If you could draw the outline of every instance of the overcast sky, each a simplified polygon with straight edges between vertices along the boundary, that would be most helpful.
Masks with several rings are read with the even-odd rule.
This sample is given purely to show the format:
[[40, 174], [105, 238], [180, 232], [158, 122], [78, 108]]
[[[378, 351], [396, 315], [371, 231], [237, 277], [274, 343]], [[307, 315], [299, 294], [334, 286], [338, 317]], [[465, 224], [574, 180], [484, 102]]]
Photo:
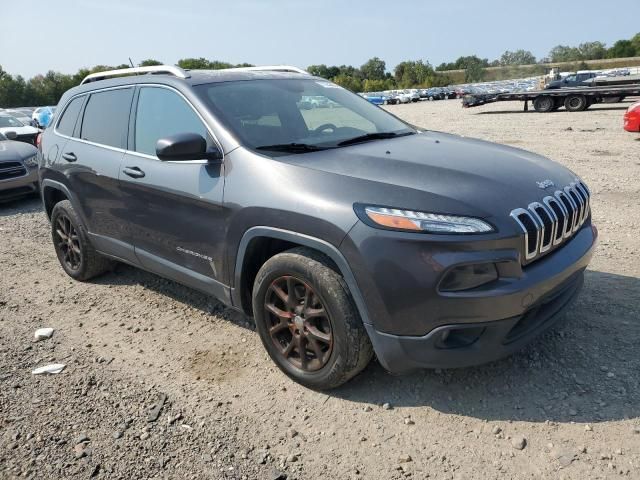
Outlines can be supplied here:
[[322, 63], [330, 65], [349, 64], [359, 66], [373, 56], [382, 57], [390, 71], [399, 61], [423, 59], [435, 65], [474, 53], [493, 60], [507, 49], [531, 50], [539, 58], [545, 56], [554, 45], [599, 40], [611, 45], [616, 39], [629, 38], [640, 31], [640, 0], [618, 0], [609, 3], [599, 0], [544, 2], [512, 0], [443, 0], [435, 1], [405, 0], [384, 1], [372, 0], [165, 0], [16, 0], [3, 5], [0, 32], [0, 65], [10, 73], [28, 77], [51, 70], [69, 73], [98, 64], [112, 65], [153, 58], [172, 64], [184, 57], [203, 57], [236, 63], [308, 65]]

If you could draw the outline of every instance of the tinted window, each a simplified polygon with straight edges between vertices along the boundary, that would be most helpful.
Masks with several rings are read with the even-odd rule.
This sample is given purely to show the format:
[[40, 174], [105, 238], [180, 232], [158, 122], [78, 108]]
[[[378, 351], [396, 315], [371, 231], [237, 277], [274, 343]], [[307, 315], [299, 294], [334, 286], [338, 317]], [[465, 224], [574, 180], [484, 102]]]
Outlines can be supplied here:
[[181, 133], [197, 133], [208, 139], [208, 133], [202, 121], [186, 101], [178, 94], [170, 90], [163, 88], [144, 87], [140, 91], [136, 115], [135, 138], [135, 151], [146, 154], [155, 156], [157, 141], [162, 138]]
[[81, 107], [84, 100], [84, 96], [75, 98], [71, 101], [65, 110], [58, 124], [57, 128], [58, 132], [64, 135], [68, 136], [72, 136]]
[[92, 94], [89, 99], [84, 114], [81, 133], [82, 139], [101, 144], [125, 149], [128, 129], [129, 117], [133, 88], [104, 91]]

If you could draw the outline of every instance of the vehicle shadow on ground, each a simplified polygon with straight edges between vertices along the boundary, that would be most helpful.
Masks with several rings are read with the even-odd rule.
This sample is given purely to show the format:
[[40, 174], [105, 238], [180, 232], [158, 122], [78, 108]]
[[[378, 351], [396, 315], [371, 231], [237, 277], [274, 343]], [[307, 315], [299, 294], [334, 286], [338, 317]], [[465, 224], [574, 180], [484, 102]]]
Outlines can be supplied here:
[[400, 377], [388, 374], [375, 361], [360, 375], [330, 394], [350, 401], [377, 404], [388, 402], [397, 407], [414, 407], [427, 406], [444, 413], [468, 416], [486, 420], [518, 421], [597, 422], [640, 417], [640, 356], [637, 349], [640, 336], [640, 278], [588, 270], [584, 289], [576, 302], [566, 314], [565, 320], [521, 352], [509, 358], [483, 366], [466, 369], [437, 371], [427, 370]]
[[37, 194], [27, 196], [7, 201], [0, 202], [0, 217], [14, 216], [17, 214], [23, 214], [34, 213], [39, 211], [43, 211], [43, 207], [42, 202], [38, 194]]
[[162, 295], [166, 296], [179, 303], [196, 309], [209, 315], [214, 315], [229, 321], [236, 325], [249, 330], [255, 330], [252, 320], [241, 313], [226, 306], [215, 298], [173, 281], [143, 270], [121, 263], [115, 265], [113, 271], [92, 280], [94, 284], [127, 286], [138, 285]]

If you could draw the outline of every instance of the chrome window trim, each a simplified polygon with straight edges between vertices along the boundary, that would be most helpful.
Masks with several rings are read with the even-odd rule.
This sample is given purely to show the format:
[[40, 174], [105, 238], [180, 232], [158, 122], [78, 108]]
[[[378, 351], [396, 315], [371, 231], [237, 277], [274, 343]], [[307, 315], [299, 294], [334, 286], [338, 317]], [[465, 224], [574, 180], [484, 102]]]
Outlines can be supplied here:
[[[540, 238], [538, 226], [535, 219], [528, 210], [522, 208], [518, 208], [513, 210], [510, 215], [518, 224], [524, 232], [524, 247], [525, 259], [529, 260], [537, 256], [540, 242]], [[536, 234], [536, 244], [533, 253], [529, 253], [528, 246], [528, 232], [525, 226], [518, 217], [523, 214], [528, 216], [536, 226], [537, 233]]]
[[[164, 88], [173, 91], [183, 98], [183, 99], [196, 114], [212, 138], [222, 155], [221, 163], [223, 163], [226, 156], [221, 144], [211, 128], [200, 113], [186, 97], [178, 90], [173, 87], [167, 85], [148, 83], [136, 83], [102, 88], [80, 93], [71, 97], [65, 104], [63, 108], [66, 109], [70, 102], [74, 99], [84, 95], [90, 96], [91, 94], [106, 91], [131, 88], [142, 87]], [[157, 157], [132, 150], [118, 148], [82, 139], [78, 137], [71, 137], [60, 133], [57, 129], [61, 117], [57, 119], [54, 128], [54, 133], [63, 138], [76, 141], [90, 145], [145, 158], [160, 161]], [[197, 159], [199, 160], [179, 161], [180, 162], [173, 161], [165, 163], [195, 164], [209, 164], [209, 161], [205, 159]]]

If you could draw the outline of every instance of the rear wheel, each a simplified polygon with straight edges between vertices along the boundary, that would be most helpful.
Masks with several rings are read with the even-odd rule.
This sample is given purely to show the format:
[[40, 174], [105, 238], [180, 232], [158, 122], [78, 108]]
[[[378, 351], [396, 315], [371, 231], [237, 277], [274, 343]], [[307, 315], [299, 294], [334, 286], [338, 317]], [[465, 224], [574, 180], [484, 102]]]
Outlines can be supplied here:
[[545, 113], [553, 111], [555, 106], [555, 100], [552, 96], [545, 95], [534, 98], [533, 105], [536, 112]]
[[264, 346], [272, 359], [284, 373], [294, 380], [310, 388], [321, 389], [334, 388], [346, 382], [366, 367], [372, 357], [372, 348], [365, 330], [342, 277], [330, 267], [326, 258], [312, 250], [304, 248], [297, 248], [272, 257], [262, 266], [255, 280], [253, 294], [253, 310], [257, 328]]
[[91, 244], [85, 231], [80, 222], [74, 209], [67, 199], [56, 204], [52, 210], [51, 219], [52, 238], [57, 257], [62, 267], [68, 275], [77, 280], [82, 281], [88, 280], [107, 271], [113, 266], [113, 262], [98, 254]]
[[589, 106], [587, 99], [584, 95], [570, 95], [566, 97], [564, 104], [566, 110], [573, 112], [583, 111], [587, 109]]

